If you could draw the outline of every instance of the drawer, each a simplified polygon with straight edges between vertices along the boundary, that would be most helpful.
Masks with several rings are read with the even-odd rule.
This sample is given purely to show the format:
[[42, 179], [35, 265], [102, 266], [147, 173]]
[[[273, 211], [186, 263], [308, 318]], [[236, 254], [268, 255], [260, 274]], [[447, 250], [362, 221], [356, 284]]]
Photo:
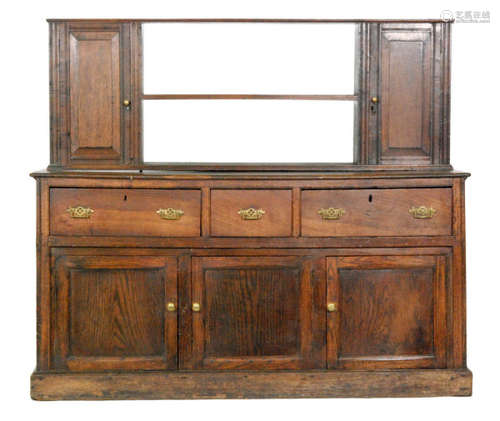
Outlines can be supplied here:
[[301, 234], [306, 237], [347, 236], [422, 236], [451, 235], [452, 217], [452, 193], [451, 188], [411, 188], [407, 189], [308, 190], [302, 191]]
[[211, 236], [238, 237], [283, 237], [290, 236], [292, 231], [292, 199], [291, 190], [230, 190], [216, 189], [211, 191]]
[[200, 236], [200, 229], [201, 195], [199, 190], [114, 189], [58, 188], [52, 188], [50, 192], [50, 229], [52, 235], [141, 236], [164, 236], [187, 237]]

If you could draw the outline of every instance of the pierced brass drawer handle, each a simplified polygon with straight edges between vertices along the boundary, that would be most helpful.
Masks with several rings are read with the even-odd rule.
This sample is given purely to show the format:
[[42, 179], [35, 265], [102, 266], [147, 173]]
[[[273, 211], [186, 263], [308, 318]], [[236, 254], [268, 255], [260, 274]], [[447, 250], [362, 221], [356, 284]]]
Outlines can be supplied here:
[[159, 209], [155, 212], [160, 216], [160, 218], [167, 220], [179, 220], [182, 215], [184, 215], [183, 211], [179, 209], [179, 210], [171, 208], [167, 208], [165, 209]]
[[421, 206], [419, 207], [412, 207], [409, 209], [409, 213], [416, 219], [429, 219], [433, 217], [436, 213], [437, 211], [431, 207]]
[[70, 207], [66, 210], [70, 215], [72, 218], [83, 219], [87, 219], [91, 217], [91, 216], [95, 211], [92, 209], [88, 207], [81, 206], [77, 206], [75, 207]]
[[340, 208], [335, 208], [331, 207], [329, 208], [323, 208], [318, 210], [318, 214], [325, 220], [337, 220], [341, 218], [346, 212], [344, 209]]
[[249, 208], [247, 209], [242, 209], [238, 211], [238, 213], [244, 221], [245, 220], [258, 220], [262, 218], [262, 216], [266, 213], [264, 210], [260, 209]]

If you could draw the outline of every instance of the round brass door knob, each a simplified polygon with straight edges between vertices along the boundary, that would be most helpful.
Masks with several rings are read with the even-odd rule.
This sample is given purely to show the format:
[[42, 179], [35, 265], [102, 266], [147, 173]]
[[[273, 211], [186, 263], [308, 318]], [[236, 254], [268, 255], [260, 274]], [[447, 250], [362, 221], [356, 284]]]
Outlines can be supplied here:
[[176, 310], [176, 306], [175, 303], [171, 302], [170, 302], [168, 303], [167, 304], [167, 311], [172, 312], [174, 312]]
[[125, 107], [129, 107], [131, 103], [129, 100], [125, 100], [124, 99], [123, 104]]
[[199, 303], [195, 302], [192, 304], [192, 308], [193, 312], [199, 312], [201, 307]]
[[337, 304], [335, 303], [328, 303], [327, 306], [327, 311], [329, 312], [333, 312], [337, 311]]
[[371, 98], [371, 102], [375, 104], [378, 103], [379, 99], [378, 101], [378, 97], [375, 96]]

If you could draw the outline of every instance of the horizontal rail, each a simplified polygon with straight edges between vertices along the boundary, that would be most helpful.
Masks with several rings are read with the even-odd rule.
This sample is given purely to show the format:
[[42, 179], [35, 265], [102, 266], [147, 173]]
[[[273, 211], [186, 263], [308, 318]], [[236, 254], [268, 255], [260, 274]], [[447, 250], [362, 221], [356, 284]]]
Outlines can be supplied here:
[[356, 95], [333, 95], [311, 94], [304, 95], [274, 94], [145, 94], [141, 97], [145, 100], [320, 100], [343, 101], [356, 101], [359, 97]]
[[256, 18], [184, 18], [156, 19], [158, 18], [145, 18], [141, 19], [47, 19], [48, 22], [82, 22], [123, 23], [133, 22], [142, 23], [300, 23], [388, 23], [447, 23], [455, 20], [435, 19], [296, 19], [272, 18], [270, 19]]

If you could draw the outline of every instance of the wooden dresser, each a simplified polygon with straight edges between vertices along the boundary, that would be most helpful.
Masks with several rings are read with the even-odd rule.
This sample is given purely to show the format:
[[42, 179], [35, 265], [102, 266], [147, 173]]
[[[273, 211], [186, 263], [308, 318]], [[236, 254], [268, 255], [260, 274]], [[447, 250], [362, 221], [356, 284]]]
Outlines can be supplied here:
[[[356, 29], [356, 82], [354, 95], [332, 95], [328, 99], [355, 103], [354, 158], [351, 164], [150, 164], [143, 160], [142, 101], [149, 100], [142, 87], [142, 25], [152, 20], [50, 20], [51, 70], [51, 162], [48, 169], [31, 174], [37, 181], [37, 367], [31, 378], [31, 396], [37, 400], [332, 397], [467, 396], [472, 393], [472, 374], [466, 367], [464, 182], [469, 174], [453, 170], [449, 163], [449, 21], [352, 21]], [[240, 99], [246, 95], [210, 95], [216, 99]], [[345, 21], [306, 21], [297, 23], [341, 24]], [[161, 20], [156, 23], [193, 23], [189, 21]], [[295, 23], [257, 20], [243, 23]], [[319, 99], [290, 95], [289, 99]], [[219, 24], [240, 22], [219, 20]]]

